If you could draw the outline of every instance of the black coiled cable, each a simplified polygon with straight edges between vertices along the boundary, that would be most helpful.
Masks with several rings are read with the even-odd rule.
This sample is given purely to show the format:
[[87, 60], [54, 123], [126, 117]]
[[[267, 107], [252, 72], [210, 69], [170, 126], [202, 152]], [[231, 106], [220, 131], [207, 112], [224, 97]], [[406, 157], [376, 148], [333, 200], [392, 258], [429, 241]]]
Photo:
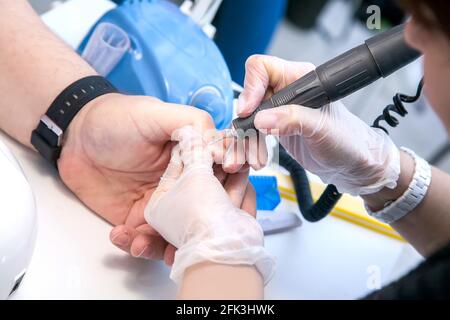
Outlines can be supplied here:
[[318, 200], [314, 204], [307, 175], [303, 167], [294, 159], [287, 152], [280, 144], [279, 147], [279, 164], [289, 172], [295, 189], [297, 200], [300, 211], [305, 220], [312, 222], [316, 222], [327, 216], [331, 211], [342, 195], [339, 193], [334, 185], [328, 185]]
[[424, 82], [424, 79], [422, 78], [419, 83], [415, 96], [409, 96], [401, 93], [397, 93], [393, 98], [393, 103], [385, 107], [382, 114], [376, 118], [372, 125], [373, 128], [377, 128], [381, 129], [387, 133], [385, 134], [389, 134], [386, 128], [380, 125], [380, 121], [385, 121], [390, 127], [395, 127], [399, 124], [399, 120], [393, 115], [390, 113], [395, 113], [403, 117], [408, 113], [403, 103], [412, 103], [418, 100], [421, 94]]

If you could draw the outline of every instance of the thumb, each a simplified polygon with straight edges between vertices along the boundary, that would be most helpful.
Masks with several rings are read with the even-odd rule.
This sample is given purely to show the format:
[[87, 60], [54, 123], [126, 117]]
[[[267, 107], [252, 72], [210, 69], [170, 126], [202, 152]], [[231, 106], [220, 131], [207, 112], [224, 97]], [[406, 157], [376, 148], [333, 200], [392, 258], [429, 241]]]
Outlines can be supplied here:
[[167, 103], [154, 98], [144, 97], [145, 104], [140, 104], [139, 115], [139, 119], [142, 119], [142, 128], [145, 128], [144, 134], [152, 141], [165, 141], [169, 140], [174, 131], [185, 126], [194, 126], [198, 131], [203, 132], [216, 129], [212, 118], [207, 112], [191, 106], [182, 105]]
[[255, 126], [258, 130], [266, 130], [271, 134], [278, 134], [283, 136], [290, 135], [302, 135], [308, 137], [312, 136], [317, 129], [321, 126], [322, 118], [320, 109], [314, 109], [296, 105], [287, 105], [261, 111], [256, 114], [254, 122]]
[[245, 67], [246, 71], [244, 82], [244, 89], [239, 97], [238, 102], [237, 112], [240, 117], [244, 117], [250, 115], [256, 107], [260, 104], [263, 99], [267, 98], [309, 72], [315, 68], [311, 63], [287, 61], [276, 57], [265, 55], [253, 55], [247, 59]]
[[238, 99], [237, 112], [240, 117], [247, 116], [261, 103], [268, 90], [274, 82], [277, 82], [280, 77], [279, 75], [283, 72], [282, 68], [279, 64], [277, 58], [263, 55], [252, 55], [247, 60], [245, 66], [245, 70], [244, 89]]

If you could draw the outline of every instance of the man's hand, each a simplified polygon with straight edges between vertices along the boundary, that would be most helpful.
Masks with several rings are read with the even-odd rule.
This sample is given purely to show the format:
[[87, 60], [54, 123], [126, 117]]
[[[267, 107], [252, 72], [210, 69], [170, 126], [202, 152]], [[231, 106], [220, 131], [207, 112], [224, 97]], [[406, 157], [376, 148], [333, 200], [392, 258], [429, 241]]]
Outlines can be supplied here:
[[[173, 130], [186, 125], [191, 125], [202, 130], [214, 127], [208, 113], [190, 107], [168, 104], [152, 98], [124, 96], [117, 94], [108, 94], [95, 99], [85, 106], [73, 120], [65, 135], [66, 139], [58, 165], [60, 174], [64, 182], [79, 198], [86, 205], [106, 220], [118, 226], [111, 232], [111, 237], [118, 246], [133, 255], [151, 258], [161, 258], [165, 254], [169, 263], [174, 251], [153, 229], [144, 222], [143, 210], [167, 165], [172, 145], [169, 138]], [[0, 101], [0, 129], [31, 149], [30, 134], [37, 126], [41, 117], [59, 93], [77, 80], [97, 73], [82, 58], [48, 29], [26, 0], [0, 1], [0, 48], [0, 78], [8, 80], [0, 81], [0, 92], [5, 93]], [[247, 201], [253, 206], [255, 201]]]
[[[159, 259], [164, 257], [166, 263], [172, 264], [174, 248], [170, 246], [144, 221], [144, 209], [168, 164], [173, 144], [170, 140], [172, 132], [179, 127], [191, 125], [201, 131], [214, 129], [213, 121], [207, 113], [192, 107], [165, 103], [154, 98], [113, 94], [107, 94], [94, 100], [84, 107], [72, 122], [66, 136], [58, 166], [61, 177], [64, 182], [84, 204], [111, 223], [117, 226], [110, 234], [113, 244], [137, 257]], [[254, 209], [254, 201], [246, 200], [248, 211]]]

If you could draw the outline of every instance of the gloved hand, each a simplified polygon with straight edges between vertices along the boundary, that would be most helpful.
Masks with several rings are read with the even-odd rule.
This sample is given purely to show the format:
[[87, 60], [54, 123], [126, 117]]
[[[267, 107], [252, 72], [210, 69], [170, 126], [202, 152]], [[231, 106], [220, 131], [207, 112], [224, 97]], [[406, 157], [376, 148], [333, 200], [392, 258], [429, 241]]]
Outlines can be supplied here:
[[172, 139], [180, 142], [173, 149], [169, 165], [145, 209], [145, 218], [168, 242], [178, 248], [172, 269], [171, 278], [178, 283], [181, 279], [187, 267], [206, 261], [225, 264], [243, 264], [254, 265], [267, 283], [274, 270], [274, 260], [266, 251], [263, 246], [263, 233], [261, 227], [251, 215], [239, 208], [244, 198], [248, 171], [229, 176], [223, 187], [213, 173], [212, 166], [213, 162], [212, 155], [201, 135], [190, 126], [178, 129]]
[[[255, 125], [258, 130], [265, 129], [272, 133], [280, 133], [280, 142], [299, 163], [307, 170], [317, 175], [326, 183], [335, 185], [339, 191], [357, 195], [370, 194], [378, 191], [385, 187], [392, 188], [396, 186], [400, 171], [399, 151], [392, 141], [382, 130], [371, 128], [347, 110], [342, 103], [336, 102], [318, 109], [313, 109], [296, 105], [289, 105], [259, 112], [255, 118]], [[238, 116], [248, 116], [262, 101], [313, 69], [313, 65], [306, 63], [286, 61], [275, 57], [265, 56], [252, 56], [247, 60], [244, 88], [238, 103]]]

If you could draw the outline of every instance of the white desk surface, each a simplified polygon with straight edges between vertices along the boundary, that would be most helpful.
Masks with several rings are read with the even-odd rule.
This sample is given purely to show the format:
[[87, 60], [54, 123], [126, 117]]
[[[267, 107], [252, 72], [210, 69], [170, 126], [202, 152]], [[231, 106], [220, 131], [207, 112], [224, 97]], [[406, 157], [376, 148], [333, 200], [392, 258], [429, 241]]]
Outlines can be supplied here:
[[[38, 233], [35, 251], [27, 274], [21, 286], [11, 299], [170, 299], [175, 297], [176, 287], [168, 278], [169, 268], [159, 261], [147, 261], [133, 258], [111, 245], [108, 235], [112, 227], [80, 203], [59, 179], [56, 172], [35, 153], [21, 146], [0, 132], [0, 137], [12, 150], [21, 164], [35, 193], [38, 211]], [[266, 299], [351, 299], [360, 297], [371, 290], [367, 284], [373, 275], [373, 266], [378, 270], [382, 282], [386, 283], [404, 272], [419, 261], [419, 256], [406, 244], [333, 217], [329, 217], [316, 224], [304, 222], [301, 227], [284, 233], [266, 236], [266, 248], [277, 257], [278, 265], [277, 273], [266, 289]], [[87, 14], [82, 5], [89, 6], [89, 13], [94, 21], [98, 15], [91, 4], [97, 3], [100, 11], [109, 8], [104, 0], [93, 2], [85, 0], [73, 0], [59, 8], [58, 14], [51, 13], [42, 18], [69, 43], [74, 45], [81, 40], [80, 32], [86, 32], [89, 27], [87, 19], [80, 20], [78, 13]], [[296, 210], [295, 203], [285, 202], [280, 209]]]
[[[149, 261], [133, 258], [111, 245], [108, 236], [111, 226], [88, 209], [62, 184], [55, 171], [40, 156], [16, 143], [1, 132], [0, 137], [9, 146], [20, 162], [35, 193], [38, 211], [38, 235], [34, 254], [27, 274], [21, 286], [12, 298], [17, 299], [170, 299], [175, 297], [176, 287], [168, 278], [169, 268], [159, 261]], [[266, 297], [274, 299], [350, 299], [359, 297], [370, 291], [367, 286], [371, 273], [371, 265], [379, 268], [381, 280], [384, 284], [417, 262], [419, 258], [406, 244], [333, 217], [328, 217], [321, 222], [314, 224], [304, 222], [300, 228], [266, 237], [266, 248], [277, 257], [278, 266], [277, 273], [266, 289]], [[283, 204], [284, 208], [295, 209], [295, 203], [288, 202]]]

